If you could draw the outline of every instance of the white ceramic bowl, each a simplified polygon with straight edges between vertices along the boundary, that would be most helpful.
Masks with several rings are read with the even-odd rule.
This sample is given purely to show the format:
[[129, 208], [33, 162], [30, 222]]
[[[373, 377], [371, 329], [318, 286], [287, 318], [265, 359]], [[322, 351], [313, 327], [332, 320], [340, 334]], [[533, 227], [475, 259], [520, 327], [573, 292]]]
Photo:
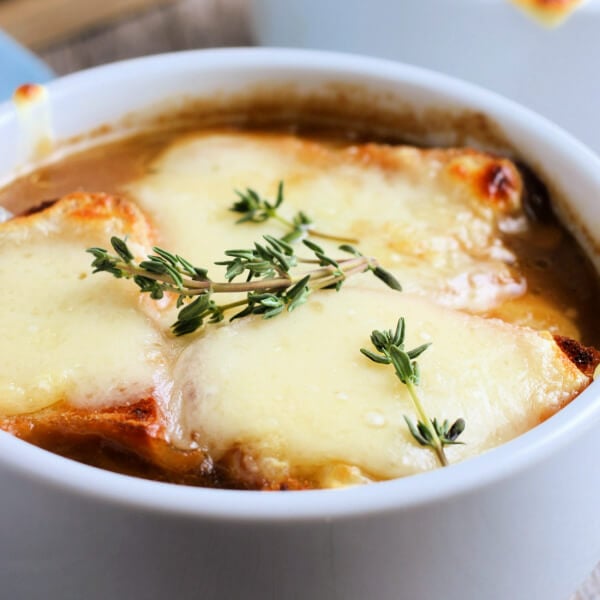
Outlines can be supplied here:
[[[412, 599], [565, 600], [600, 559], [600, 470], [596, 464], [600, 448], [600, 383], [595, 383], [556, 416], [510, 443], [464, 463], [409, 478], [343, 490], [269, 493], [189, 488], [125, 477], [63, 459], [0, 432], [0, 596], [8, 598], [44, 599], [168, 598], [234, 599], [238, 598], [380, 600]], [[250, 89], [284, 86], [298, 94], [328, 94], [340, 81], [371, 95], [372, 103], [414, 109], [415, 113], [481, 111], [497, 124], [529, 163], [569, 200], [569, 207], [594, 232], [600, 231], [600, 162], [592, 153], [550, 123], [488, 92], [430, 72], [384, 61], [324, 53], [243, 49], [193, 52], [141, 59], [94, 69], [57, 80], [49, 85], [57, 135], [65, 139], [167, 98], [224, 96]], [[17, 122], [11, 105], [0, 108], [0, 176], [7, 176], [16, 168]]]
[[371, 0], [367, 2], [359, 0], [252, 0], [252, 20], [257, 41], [264, 45], [338, 50], [390, 58], [433, 69], [477, 83], [517, 101], [553, 120], [600, 153], [600, 120], [597, 115], [600, 98], [600, 78], [595, 75], [600, 57], [600, 0], [588, 0], [562, 25], [553, 29], [541, 26], [525, 15], [508, 0]]

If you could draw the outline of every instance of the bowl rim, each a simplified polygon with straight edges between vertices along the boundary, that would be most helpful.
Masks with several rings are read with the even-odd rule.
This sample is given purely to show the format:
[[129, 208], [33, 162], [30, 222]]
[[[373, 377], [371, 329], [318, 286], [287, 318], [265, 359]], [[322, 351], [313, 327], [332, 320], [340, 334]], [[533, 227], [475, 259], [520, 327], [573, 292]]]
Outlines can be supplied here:
[[[455, 499], [520, 474], [553, 457], [559, 451], [596, 426], [600, 419], [600, 382], [596, 382], [550, 419], [503, 445], [450, 467], [394, 480], [335, 490], [314, 490], [291, 493], [272, 493], [201, 488], [151, 481], [119, 474], [82, 464], [48, 452], [0, 431], [0, 467], [50, 487], [138, 510], [190, 516], [198, 518], [246, 522], [284, 522], [329, 520], [394, 511], [409, 510], [415, 506]], [[469, 83], [424, 69], [387, 60], [323, 51], [267, 48], [230, 48], [226, 49], [196, 50], [144, 57], [102, 66], [59, 78], [48, 84], [50, 92], [70, 93], [68, 89], [121, 71], [149, 67], [167, 68], [171, 63], [188, 62], [197, 68], [218, 64], [262, 70], [267, 76], [270, 69], [303, 69], [337, 73], [340, 79], [349, 74], [367, 79], [380, 77], [399, 82], [418, 84], [433, 94], [439, 93], [469, 108], [474, 102], [501, 124], [508, 122], [521, 128], [533, 139], [557, 147], [565, 157], [576, 156], [576, 165], [589, 173], [598, 173], [597, 186], [600, 191], [600, 159], [580, 142], [545, 119], [507, 99]], [[5, 119], [12, 118], [12, 107], [6, 102], [0, 109], [0, 127]]]

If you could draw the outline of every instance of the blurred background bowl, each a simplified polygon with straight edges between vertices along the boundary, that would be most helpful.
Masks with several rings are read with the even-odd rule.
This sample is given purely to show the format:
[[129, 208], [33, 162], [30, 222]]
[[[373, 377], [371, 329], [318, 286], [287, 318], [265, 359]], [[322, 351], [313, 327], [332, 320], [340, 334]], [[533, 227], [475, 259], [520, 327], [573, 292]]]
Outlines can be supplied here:
[[600, 0], [590, 0], [582, 5], [562, 24], [553, 28], [543, 26], [525, 15], [507, 0], [404, 0], [396, 2], [388, 0], [285, 0], [253, 0], [252, 25], [257, 40], [261, 45], [301, 47], [347, 51], [395, 59], [436, 70], [474, 82], [516, 100], [549, 118], [573, 134], [596, 151], [600, 153], [600, 119], [597, 114], [600, 103], [600, 78], [597, 73], [600, 56]]

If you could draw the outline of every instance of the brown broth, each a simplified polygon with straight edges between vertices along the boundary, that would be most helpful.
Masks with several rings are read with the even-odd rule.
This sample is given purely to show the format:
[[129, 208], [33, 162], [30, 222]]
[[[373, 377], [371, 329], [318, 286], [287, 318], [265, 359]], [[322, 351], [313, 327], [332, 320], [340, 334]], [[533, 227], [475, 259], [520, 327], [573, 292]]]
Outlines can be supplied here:
[[15, 214], [19, 214], [33, 207], [75, 191], [103, 192], [116, 194], [125, 183], [146, 174], [153, 159], [174, 135], [156, 132], [150, 135], [145, 134], [97, 146], [72, 155], [67, 158], [39, 169], [14, 181], [0, 191], [0, 205]]

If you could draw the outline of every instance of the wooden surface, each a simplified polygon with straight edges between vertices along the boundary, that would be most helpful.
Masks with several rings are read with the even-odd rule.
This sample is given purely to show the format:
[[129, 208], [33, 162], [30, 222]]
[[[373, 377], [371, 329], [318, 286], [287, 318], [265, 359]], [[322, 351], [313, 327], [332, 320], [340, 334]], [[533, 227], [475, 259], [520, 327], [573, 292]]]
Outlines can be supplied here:
[[0, 26], [22, 43], [34, 49], [59, 75], [104, 63], [156, 53], [195, 48], [252, 45], [252, 39], [248, 22], [249, 0], [0, 0]]
[[[250, 0], [0, 0], [0, 26], [26, 45], [33, 48], [59, 75], [104, 63], [150, 54], [183, 49], [251, 45], [253, 41], [249, 25]], [[569, 600], [600, 600], [600, 565], [590, 577]]]
[[90, 2], [78, 0], [3, 0], [0, 4], [0, 24], [23, 44], [36, 51], [53, 43], [59, 43], [70, 36], [75, 36], [86, 28], [102, 26], [161, 4], [165, 4], [176, 0], [105, 0]]

